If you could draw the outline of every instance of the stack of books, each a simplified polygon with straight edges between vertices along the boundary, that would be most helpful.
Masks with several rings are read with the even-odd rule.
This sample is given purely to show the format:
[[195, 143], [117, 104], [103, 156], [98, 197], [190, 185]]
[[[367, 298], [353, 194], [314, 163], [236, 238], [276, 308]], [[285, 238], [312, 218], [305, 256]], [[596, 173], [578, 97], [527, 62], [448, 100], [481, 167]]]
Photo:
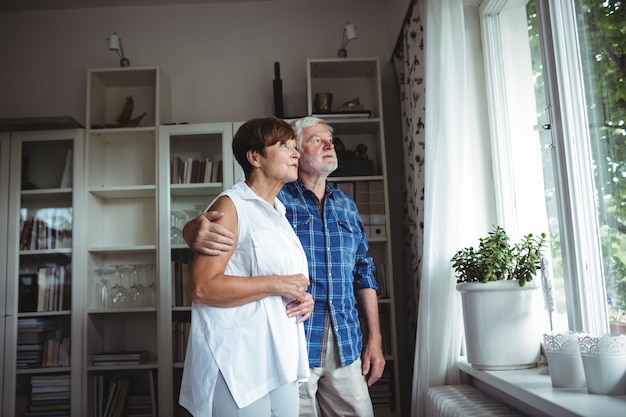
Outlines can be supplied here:
[[149, 355], [147, 351], [112, 351], [108, 352], [102, 352], [91, 356], [93, 365], [98, 366], [121, 365], [133, 365], [142, 363], [148, 360]]
[[[38, 318], [19, 318], [18, 323], [17, 354], [17, 359], [16, 364], [18, 369], [46, 367], [67, 366], [65, 363], [69, 363], [69, 337], [66, 343], [68, 347], [67, 355], [59, 349], [61, 347], [64, 337], [61, 330], [61, 324], [58, 320]], [[55, 353], [54, 349], [55, 345], [57, 349]], [[62, 355], [63, 357], [59, 362]]]
[[70, 374], [64, 374], [62, 375], [39, 375], [31, 377], [31, 382], [32, 388], [30, 405], [24, 414], [24, 417], [63, 416], [70, 416]]

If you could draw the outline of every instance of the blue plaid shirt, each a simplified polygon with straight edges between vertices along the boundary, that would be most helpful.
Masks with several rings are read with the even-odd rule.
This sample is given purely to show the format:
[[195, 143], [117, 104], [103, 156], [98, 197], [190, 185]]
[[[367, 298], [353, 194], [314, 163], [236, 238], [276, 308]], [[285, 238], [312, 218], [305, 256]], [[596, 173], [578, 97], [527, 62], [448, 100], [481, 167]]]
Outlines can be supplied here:
[[313, 192], [308, 190], [299, 180], [285, 185], [277, 196], [286, 208], [286, 216], [300, 240], [307, 256], [311, 284], [309, 288], [315, 303], [312, 315], [304, 324], [308, 350], [310, 367], [321, 367], [325, 336], [325, 315], [329, 313], [342, 367], [352, 363], [360, 356], [363, 344], [355, 296], [357, 290], [368, 288], [379, 289], [373, 274], [374, 268], [372, 259], [366, 256], [368, 245], [363, 224], [354, 201], [344, 192], [327, 184], [323, 207]]

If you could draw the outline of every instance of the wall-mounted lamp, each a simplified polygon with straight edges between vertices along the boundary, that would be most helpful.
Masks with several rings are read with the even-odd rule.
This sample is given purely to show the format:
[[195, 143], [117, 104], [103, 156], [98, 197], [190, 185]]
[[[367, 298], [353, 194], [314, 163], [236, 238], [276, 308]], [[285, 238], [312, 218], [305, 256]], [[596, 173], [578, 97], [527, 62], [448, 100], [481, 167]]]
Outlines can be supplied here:
[[130, 62], [124, 55], [122, 43], [122, 39], [118, 36], [116, 32], [113, 32], [108, 39], [109, 45], [109, 50], [117, 52], [120, 57], [120, 67], [126, 67], [130, 66]]
[[350, 40], [356, 39], [357, 37], [356, 27], [351, 23], [347, 22], [346, 26], [344, 27], [341, 46], [341, 49], [338, 50], [338, 57], [347, 57], [347, 52], [346, 48]]

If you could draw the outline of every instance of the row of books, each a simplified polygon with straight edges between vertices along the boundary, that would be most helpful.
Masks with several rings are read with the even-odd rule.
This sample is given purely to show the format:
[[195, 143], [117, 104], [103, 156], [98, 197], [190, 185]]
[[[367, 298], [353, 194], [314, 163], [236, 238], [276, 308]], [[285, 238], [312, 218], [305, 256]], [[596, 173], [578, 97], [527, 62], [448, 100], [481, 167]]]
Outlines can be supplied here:
[[171, 265], [172, 293], [172, 305], [177, 307], [184, 306], [191, 306], [191, 299], [188, 286], [190, 281], [191, 267], [191, 261], [172, 261]]
[[20, 274], [19, 279], [19, 312], [37, 312], [60, 311], [69, 309], [71, 305], [71, 293], [70, 289], [71, 279], [71, 265], [49, 265], [36, 268], [38, 273], [30, 273]]
[[185, 321], [174, 320], [172, 323], [172, 334], [173, 362], [184, 362], [185, 358], [191, 325], [191, 323], [189, 320]]
[[177, 184], [204, 183], [217, 182], [221, 182], [221, 177], [222, 161], [212, 161], [209, 157], [202, 160], [191, 158], [184, 159], [177, 157], [170, 160], [170, 184]]
[[33, 368], [66, 367], [70, 367], [70, 337], [64, 337], [60, 339], [54, 338], [45, 340], [43, 343], [29, 344], [17, 344], [17, 367], [21, 369], [28, 368]]
[[105, 400], [103, 387], [104, 383], [103, 375], [99, 375], [94, 378], [95, 391], [97, 396], [94, 399], [95, 408], [94, 411], [94, 416], [101, 417], [120, 417], [126, 414], [125, 411], [130, 385], [130, 381], [127, 379], [121, 379], [109, 382], [108, 391], [106, 394], [106, 402]]
[[31, 390], [30, 403], [25, 412], [23, 417], [65, 416], [70, 416], [70, 406], [71, 402], [70, 389], [70, 374], [61, 374], [59, 375], [33, 375], [31, 378]]
[[70, 248], [72, 244], [72, 208], [68, 207], [64, 208], [48, 208], [38, 210], [36, 215], [22, 215], [20, 219], [20, 250], [24, 251], [29, 250], [47, 250], [65, 248]]
[[146, 371], [148, 380], [147, 385], [148, 393], [142, 392], [143, 384], [139, 383], [138, 378], [128, 375], [113, 379], [109, 375], [101, 374], [94, 375], [93, 390], [93, 407], [92, 412], [93, 417], [117, 417], [121, 416], [134, 417], [156, 417], [156, 396], [154, 382], [154, 373], [152, 369]]
[[17, 345], [16, 365], [18, 369], [22, 369], [46, 367], [69, 366], [69, 354], [70, 340], [68, 336], [63, 335], [62, 325], [58, 319], [31, 318], [19, 318], [18, 322]]

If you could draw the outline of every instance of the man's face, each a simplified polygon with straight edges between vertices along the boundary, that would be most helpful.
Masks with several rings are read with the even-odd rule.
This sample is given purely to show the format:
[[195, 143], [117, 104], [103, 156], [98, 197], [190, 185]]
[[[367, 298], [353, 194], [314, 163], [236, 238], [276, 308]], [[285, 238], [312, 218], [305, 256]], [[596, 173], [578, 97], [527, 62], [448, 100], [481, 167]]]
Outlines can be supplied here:
[[317, 174], [324, 174], [328, 175], [338, 168], [338, 161], [333, 144], [333, 139], [332, 135], [324, 125], [318, 124], [313, 126], [302, 129], [302, 143], [300, 151], [300, 171], [314, 175]]

